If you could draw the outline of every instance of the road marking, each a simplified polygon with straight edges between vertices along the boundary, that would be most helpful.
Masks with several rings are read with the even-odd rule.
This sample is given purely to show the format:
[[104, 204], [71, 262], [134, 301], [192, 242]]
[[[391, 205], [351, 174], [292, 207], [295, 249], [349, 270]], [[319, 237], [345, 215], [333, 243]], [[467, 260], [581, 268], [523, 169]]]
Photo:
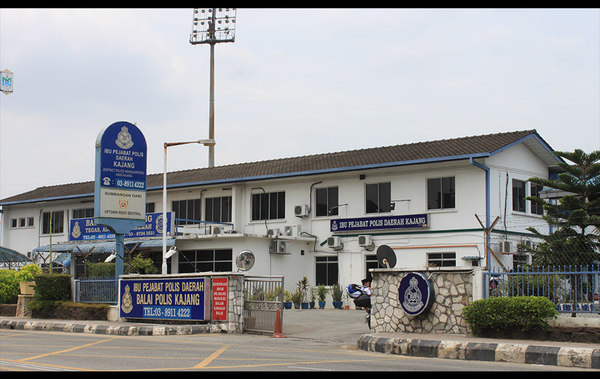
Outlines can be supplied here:
[[201, 362], [195, 366], [192, 367], [194, 368], [203, 368], [205, 367], [217, 358], [225, 351], [231, 346], [229, 345], [225, 345], [216, 351], [206, 358]]
[[110, 341], [121, 338], [122, 337], [114, 337], [112, 338], [106, 339], [87, 344], [80, 346], [78, 346], [63, 350], [44, 354], [39, 355], [27, 358], [24, 358], [17, 361], [21, 362], [24, 362], [44, 357], [61, 354], [64, 353], [69, 352], [87, 347]]

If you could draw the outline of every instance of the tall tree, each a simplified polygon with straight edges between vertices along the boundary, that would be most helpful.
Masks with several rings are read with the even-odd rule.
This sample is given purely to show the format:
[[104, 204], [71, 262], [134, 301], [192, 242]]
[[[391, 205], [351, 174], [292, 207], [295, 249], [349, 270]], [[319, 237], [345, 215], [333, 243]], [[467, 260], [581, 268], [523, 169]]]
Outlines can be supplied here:
[[594, 151], [588, 154], [577, 148], [574, 152], [555, 152], [555, 155], [573, 163], [562, 162], [557, 163], [562, 170], [558, 175], [558, 179], [547, 179], [536, 177], [529, 179], [530, 181], [565, 193], [558, 201], [546, 201], [538, 196], [530, 196], [528, 200], [541, 204], [546, 212], [543, 217], [551, 227], [551, 233], [547, 235], [542, 234], [532, 227], [527, 229], [543, 240], [537, 247], [529, 249], [533, 254], [534, 264], [541, 265], [560, 265], [567, 264], [586, 265], [599, 261], [600, 230], [600, 151]]

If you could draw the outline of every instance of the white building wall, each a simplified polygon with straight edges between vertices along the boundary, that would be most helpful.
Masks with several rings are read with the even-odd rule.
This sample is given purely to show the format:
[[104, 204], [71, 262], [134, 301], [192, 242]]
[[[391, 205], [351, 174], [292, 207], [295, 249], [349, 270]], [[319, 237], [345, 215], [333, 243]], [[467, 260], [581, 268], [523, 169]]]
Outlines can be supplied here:
[[[375, 255], [377, 246], [386, 245], [395, 248], [399, 268], [421, 268], [427, 265], [427, 253], [456, 252], [456, 266], [467, 266], [472, 264], [460, 258], [468, 256], [485, 257], [484, 236], [476, 216], [484, 223], [486, 219], [486, 175], [483, 169], [470, 164], [468, 160], [428, 163], [390, 168], [384, 168], [208, 186], [170, 189], [168, 193], [167, 210], [171, 210], [171, 201], [232, 195], [232, 224], [238, 235], [191, 239], [176, 239], [179, 251], [197, 249], [233, 248], [233, 260], [241, 250], [250, 250], [256, 254], [256, 264], [248, 273], [254, 275], [285, 275], [286, 288], [291, 288], [305, 275], [313, 285], [315, 281], [315, 256], [338, 255], [340, 283], [357, 282], [365, 276], [365, 255]], [[512, 231], [524, 231], [528, 225], [545, 226], [541, 217], [512, 212], [510, 179], [514, 178], [526, 180], [533, 176], [547, 177], [547, 166], [524, 145], [520, 144], [479, 162], [490, 168], [490, 221], [500, 216], [496, 229], [505, 225]], [[89, 198], [4, 206], [3, 223], [3, 244], [20, 252], [29, 252], [35, 247], [49, 243], [49, 236], [40, 235], [41, 213], [52, 210], [65, 210], [64, 233], [52, 235], [53, 243], [68, 242], [68, 224], [74, 208], [94, 207]], [[381, 215], [403, 215], [429, 213], [429, 228], [420, 230], [390, 230], [379, 232], [339, 233], [344, 244], [343, 250], [335, 251], [322, 243], [333, 234], [330, 230], [330, 219], [370, 217]], [[284, 191], [286, 198], [285, 220], [251, 221], [251, 194], [263, 192], [259, 187], [268, 192]], [[445, 210], [427, 210], [427, 179], [454, 176], [456, 185], [456, 208]], [[365, 184], [391, 182], [391, 196], [396, 208], [387, 214], [367, 214], [365, 210]], [[297, 238], [291, 238], [289, 255], [269, 255], [267, 230], [278, 228], [283, 231], [285, 226], [292, 226], [306, 233]], [[315, 217], [315, 188], [339, 187], [339, 215], [331, 217]], [[34, 228], [10, 229], [10, 218], [35, 216]], [[162, 212], [162, 189], [148, 192], [146, 201], [155, 203], [155, 212]], [[370, 251], [358, 245], [358, 234], [373, 234], [375, 249]], [[295, 217], [294, 206], [308, 204], [313, 210], [308, 217]], [[177, 268], [177, 257], [172, 260], [172, 269]], [[510, 184], [506, 188], [506, 175]], [[316, 236], [316, 242], [309, 235]]]

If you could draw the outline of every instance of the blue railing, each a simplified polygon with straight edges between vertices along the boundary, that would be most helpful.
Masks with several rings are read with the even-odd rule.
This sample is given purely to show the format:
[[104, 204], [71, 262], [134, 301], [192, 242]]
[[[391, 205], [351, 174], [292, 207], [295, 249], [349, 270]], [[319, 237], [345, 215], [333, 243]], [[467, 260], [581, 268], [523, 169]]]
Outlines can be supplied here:
[[598, 298], [600, 291], [600, 265], [562, 265], [560, 266], [553, 266], [535, 267], [527, 266], [508, 271], [504, 271], [500, 269], [484, 273], [484, 280], [489, 286], [486, 297], [503, 296], [541, 296], [546, 297], [555, 303], [558, 311], [570, 313], [579, 312], [600, 313], [600, 303]]
[[210, 221], [196, 220], [185, 219], [175, 218], [176, 231], [178, 235], [186, 233], [192, 233], [204, 235], [211, 234], [218, 234], [215, 228], [220, 228], [220, 231], [224, 232], [233, 230], [233, 223], [215, 222]]

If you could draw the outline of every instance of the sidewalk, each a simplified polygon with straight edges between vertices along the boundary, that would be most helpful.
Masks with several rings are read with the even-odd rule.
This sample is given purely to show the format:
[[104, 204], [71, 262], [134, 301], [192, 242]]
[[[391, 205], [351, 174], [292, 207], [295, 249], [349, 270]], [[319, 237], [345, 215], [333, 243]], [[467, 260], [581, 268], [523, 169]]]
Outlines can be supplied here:
[[[600, 369], [600, 344], [592, 344], [567, 342], [495, 339], [481, 338], [464, 335], [397, 333], [370, 333], [364, 321], [364, 312], [355, 310], [318, 310], [286, 310], [283, 314], [283, 335], [288, 338], [308, 339], [332, 342], [350, 346], [365, 351], [421, 357], [432, 357], [436, 358], [509, 362], [518, 363], [552, 365], [570, 367]], [[29, 330], [119, 335], [127, 336], [178, 335], [208, 333], [221, 333], [221, 329], [205, 325], [173, 325], [109, 321], [63, 320], [31, 319], [1, 316], [0, 321], [0, 329]]]

